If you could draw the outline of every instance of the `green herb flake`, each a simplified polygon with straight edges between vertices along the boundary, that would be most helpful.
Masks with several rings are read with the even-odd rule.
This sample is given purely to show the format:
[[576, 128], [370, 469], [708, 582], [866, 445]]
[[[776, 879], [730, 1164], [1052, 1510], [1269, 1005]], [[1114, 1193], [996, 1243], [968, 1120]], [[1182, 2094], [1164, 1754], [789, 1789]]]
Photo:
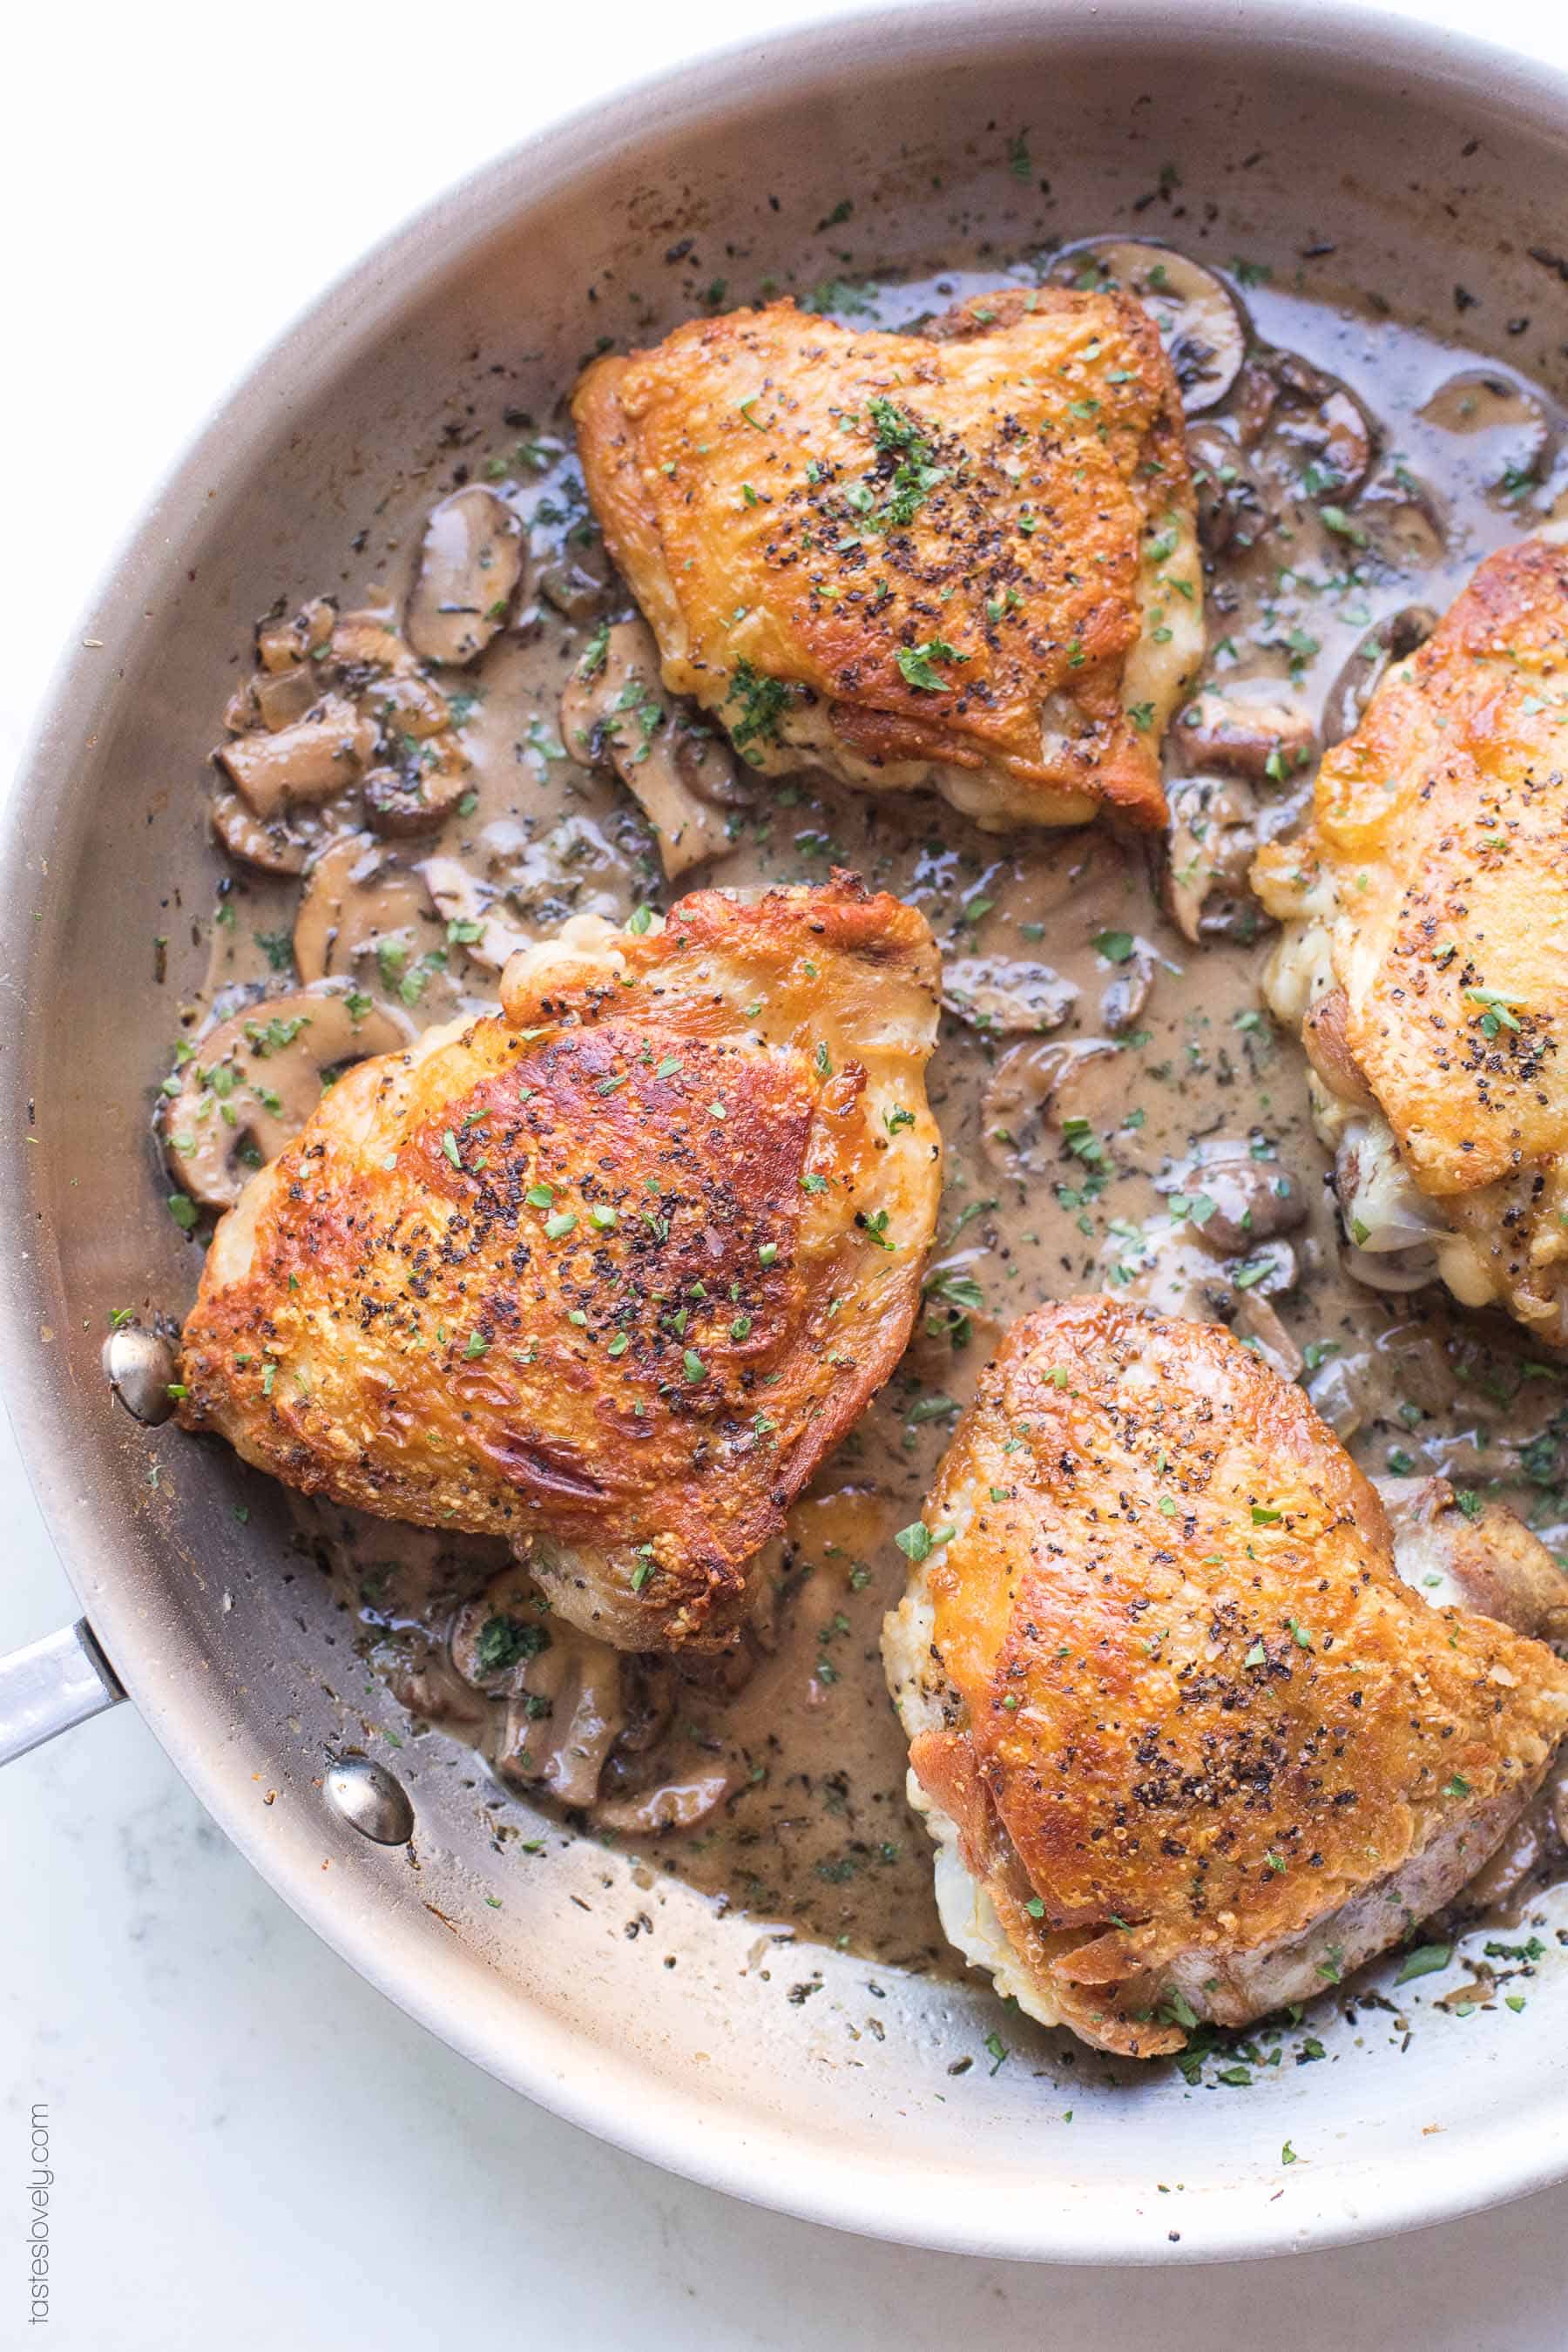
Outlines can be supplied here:
[[1451, 1942], [1425, 1944], [1405, 1954], [1394, 1980], [1396, 1987], [1429, 1974], [1439, 1972], [1450, 1964], [1454, 1948]]

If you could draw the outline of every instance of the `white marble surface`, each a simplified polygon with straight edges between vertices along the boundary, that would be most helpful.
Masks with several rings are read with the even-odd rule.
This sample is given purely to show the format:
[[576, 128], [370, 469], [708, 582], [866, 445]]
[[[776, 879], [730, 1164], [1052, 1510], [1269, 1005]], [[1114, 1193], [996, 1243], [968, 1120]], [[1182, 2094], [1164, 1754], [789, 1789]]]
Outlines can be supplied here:
[[[872, 2247], [729, 2204], [603, 2148], [499, 2089], [396, 2013], [315, 1942], [216, 1832], [126, 1707], [11, 1770], [0, 1793], [7, 1930], [0, 1944], [0, 2348], [50, 2339], [71, 2352], [308, 2352], [345, 2342], [408, 2352], [488, 2323], [564, 2347], [838, 2347], [921, 2352], [991, 2333], [1097, 2352], [1144, 2339], [1179, 2352], [1219, 2340], [1351, 2352], [1394, 2342], [1435, 2352], [1546, 2352], [1564, 2342], [1568, 2191], [1408, 2241], [1267, 2266], [1169, 2274], [1043, 2272]], [[605, 0], [593, 12], [470, 5], [431, 70], [423, 11], [405, 0], [268, 17], [228, 0], [136, 9], [87, 4], [11, 26], [0, 212], [6, 222], [8, 364], [0, 373], [9, 509], [0, 591], [0, 768], [8, 769], [88, 583], [205, 408], [312, 289], [427, 194], [546, 118], [668, 57], [827, 9], [743, 0], [687, 0], [678, 14]], [[0, 1648], [45, 1633], [73, 1610], [4, 1429], [0, 1428], [0, 1517], [10, 1534], [0, 1594]], [[56, 2170], [54, 2317], [28, 2331], [22, 2247], [27, 2105], [49, 2103]], [[1562, 5], [1496, 0], [1484, 17], [1492, 35], [1568, 57]], [[1404, 12], [1457, 24], [1479, 18], [1472, 0], [1411, 0]]]

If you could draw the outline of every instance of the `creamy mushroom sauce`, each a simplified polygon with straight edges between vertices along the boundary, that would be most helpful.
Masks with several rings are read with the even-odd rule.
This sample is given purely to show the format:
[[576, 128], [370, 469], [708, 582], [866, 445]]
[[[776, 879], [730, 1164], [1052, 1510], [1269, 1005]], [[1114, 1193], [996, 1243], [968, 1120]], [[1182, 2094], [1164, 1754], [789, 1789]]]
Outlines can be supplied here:
[[[299, 984], [289, 956], [422, 1024], [489, 1004], [507, 949], [585, 910], [621, 919], [706, 881], [743, 891], [851, 867], [922, 908], [943, 947], [949, 1012], [930, 1080], [946, 1140], [946, 1192], [921, 1324], [900, 1370], [795, 1512], [759, 1632], [729, 1667], [639, 1665], [568, 1633], [538, 1649], [502, 1549], [300, 1505], [300, 1545], [329, 1568], [368, 1663], [412, 1713], [400, 1740], [436, 1726], [470, 1742], [535, 1797], [543, 1773], [579, 1801], [597, 1779], [605, 1804], [568, 1817], [770, 1922], [916, 1969], [952, 1965], [934, 1923], [928, 1843], [904, 1811], [904, 1748], [879, 1672], [879, 1625], [905, 1573], [894, 1533], [914, 1518], [933, 1465], [1004, 1325], [1038, 1299], [1108, 1285], [1174, 1311], [1221, 1314], [1297, 1377], [1371, 1474], [1444, 1473], [1462, 1493], [1501, 1496], [1568, 1557], [1568, 1417], [1562, 1374], [1502, 1322], [1456, 1312], [1436, 1291], [1387, 1297], [1345, 1279], [1297, 1047], [1259, 1012], [1258, 975], [1268, 944], [1243, 897], [1197, 946], [1163, 913], [1156, 854], [1102, 831], [984, 836], [931, 796], [863, 796], [805, 777], [760, 784], [723, 815], [728, 850], [669, 889], [643, 815], [611, 772], [570, 758], [557, 722], [562, 691], [602, 622], [629, 609], [608, 572], [560, 419], [507, 423], [481, 416], [436, 495], [485, 483], [521, 522], [527, 551], [511, 617], [471, 667], [435, 670], [469, 766], [458, 811], [424, 840], [362, 835], [325, 872], [336, 897], [237, 865], [220, 900], [207, 991], [186, 1013], [188, 1033]], [[1363, 483], [1348, 485], [1289, 432], [1248, 460], [1230, 446], [1257, 381], [1195, 422], [1206, 499], [1229, 499], [1240, 526], [1208, 567], [1209, 688], [1275, 707], [1258, 746], [1219, 765], [1212, 730], [1178, 723], [1167, 749], [1170, 781], [1206, 774], [1218, 813], [1279, 831], [1301, 809], [1327, 706], [1339, 733], [1354, 719], [1342, 676], [1379, 624], [1415, 604], [1442, 611], [1479, 558], [1568, 504], [1564, 419], [1527, 379], [1326, 291], [1255, 282], [1238, 270], [1258, 337], [1348, 384], [1374, 421], [1376, 446]], [[1045, 275], [1048, 262], [816, 291], [815, 306], [861, 324], [901, 325], [1008, 278]], [[1544, 1802], [1484, 1890], [1521, 1922], [1562, 1852]], [[1192, 921], [1214, 833], [1202, 807], [1174, 861]], [[355, 585], [361, 603], [405, 598], [413, 567], [406, 548]], [[1271, 522], [1221, 469], [1252, 463]], [[503, 1801], [496, 1799], [500, 1834], [527, 1837]]]

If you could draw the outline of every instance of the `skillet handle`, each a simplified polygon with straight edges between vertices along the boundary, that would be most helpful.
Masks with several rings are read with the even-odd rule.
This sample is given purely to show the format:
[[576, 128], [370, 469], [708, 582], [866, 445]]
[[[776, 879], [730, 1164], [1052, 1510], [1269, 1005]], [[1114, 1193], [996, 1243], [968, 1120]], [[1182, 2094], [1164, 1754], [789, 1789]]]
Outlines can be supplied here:
[[0, 1658], [0, 1766], [13, 1761], [46, 1741], [119, 1703], [126, 1695], [84, 1619], [73, 1625]]

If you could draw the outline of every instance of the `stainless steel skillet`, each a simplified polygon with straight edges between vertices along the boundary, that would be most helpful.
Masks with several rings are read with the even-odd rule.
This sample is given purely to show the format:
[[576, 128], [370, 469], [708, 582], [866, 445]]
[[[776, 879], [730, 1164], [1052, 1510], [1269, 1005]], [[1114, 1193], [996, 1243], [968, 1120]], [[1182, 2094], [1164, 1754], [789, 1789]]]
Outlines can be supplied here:
[[[335, 579], [374, 504], [416, 515], [424, 495], [408, 470], [468, 402], [546, 408], [588, 348], [667, 324], [682, 307], [677, 249], [691, 238], [741, 296], [765, 278], [832, 275], [847, 200], [860, 261], [914, 262], [1127, 223], [1169, 163], [1213, 247], [1291, 268], [1303, 243], [1334, 241], [1342, 275], [1436, 320], [1452, 316], [1456, 284], [1483, 292], [1465, 332], [1483, 344], [1521, 313], [1561, 322], [1542, 342], [1568, 342], [1568, 268], [1556, 261], [1568, 175], [1568, 86], [1519, 62], [1351, 11], [1278, 10], [1248, 30], [1229, 7], [1079, 6], [898, 10], [733, 53], [574, 121], [458, 190], [365, 261], [256, 371], [174, 478], [96, 601], [9, 814], [0, 933], [10, 1013], [0, 1085], [4, 1386], [33, 1479], [93, 1631], [0, 1668], [0, 1716], [40, 1737], [110, 1701], [118, 1676], [212, 1812], [286, 1897], [372, 1981], [499, 2077], [616, 2142], [718, 2187], [837, 2225], [935, 2246], [1060, 2260], [1163, 2260], [1284, 2251], [1436, 2220], [1568, 2174], [1568, 1977], [1543, 1967], [1526, 2017], [1480, 2015], [1399, 2053], [1380, 2031], [1325, 2035], [1326, 2059], [1233, 2095], [1189, 2092], [1178, 2075], [1119, 2075], [1023, 2037], [978, 1990], [878, 1979], [850, 1955], [813, 1953], [824, 1990], [801, 2005], [785, 1997], [801, 1967], [760, 1946], [760, 1928], [585, 1843], [507, 1861], [504, 1909], [492, 1910], [494, 1822], [466, 1752], [433, 1737], [392, 1752], [374, 1732], [396, 1713], [357, 1666], [347, 1629], [289, 1555], [279, 1502], [216, 1451], [139, 1430], [107, 1397], [98, 1357], [110, 1307], [184, 1302], [192, 1271], [149, 1153], [146, 1118], [218, 869], [203, 825], [202, 767], [226, 667], [272, 596]], [[415, 1814], [413, 1840], [374, 1844], [329, 1799], [334, 1761], [368, 1748], [392, 1761]], [[949, 2075], [955, 2036], [978, 2048], [1000, 2023], [1010, 2062]], [[395, 1799], [359, 1792], [362, 1819], [397, 1832]], [[1035, 178], [1018, 178], [1008, 148], [1026, 128]], [[170, 938], [168, 982], [155, 981], [152, 939]]]

